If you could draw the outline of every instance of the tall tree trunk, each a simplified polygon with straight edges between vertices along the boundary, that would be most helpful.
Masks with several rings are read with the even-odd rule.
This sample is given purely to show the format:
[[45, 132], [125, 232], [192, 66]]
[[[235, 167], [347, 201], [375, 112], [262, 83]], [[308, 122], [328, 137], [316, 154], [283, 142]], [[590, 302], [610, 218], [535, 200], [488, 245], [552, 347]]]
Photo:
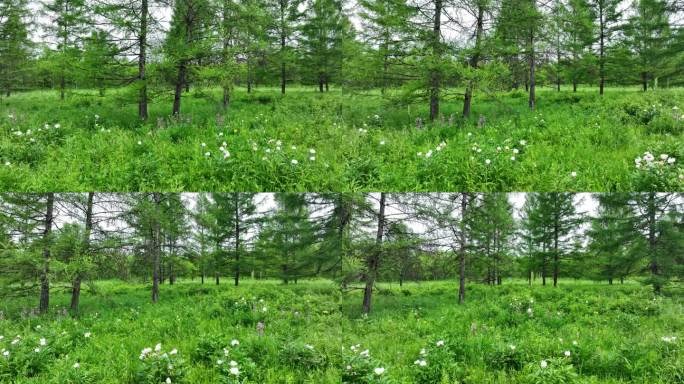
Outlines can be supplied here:
[[234, 206], [235, 233], [235, 261], [236, 263], [234, 281], [234, 285], [237, 286], [239, 285], [240, 271], [240, 256], [239, 252], [240, 240], [240, 223], [239, 206], [238, 202], [239, 194], [238, 192], [233, 192]]
[[218, 273], [216, 273], [215, 276], [215, 284], [218, 285], [220, 284], [220, 278]]
[[658, 277], [660, 274], [657, 257], [656, 242], [656, 230], [657, 232], [656, 223], [656, 213], [657, 209], [656, 202], [656, 196], [655, 192], [649, 192], [647, 204], [647, 223], [648, 237], [649, 265], [649, 269], [654, 280], [654, 289], [655, 293], [659, 294], [661, 290], [661, 285]]
[[646, 92], [648, 88], [648, 77], [646, 72], [641, 72], [642, 86], [643, 91]]
[[461, 221], [459, 235], [460, 239], [459, 260], [459, 290], [458, 303], [463, 305], [465, 298], [465, 277], [466, 255], [467, 238], [465, 233], [467, 225], [467, 211], [470, 198], [470, 193], [462, 193], [461, 200]]
[[[223, 45], [222, 58], [224, 66], [227, 66], [229, 61], [230, 34], [229, 30], [230, 26], [230, 11], [228, 5], [229, 4], [227, 1], [223, 3], [222, 15], [223, 31], [224, 35], [222, 36], [223, 40]], [[231, 86], [232, 78], [227, 79], [229, 80], [223, 80], [222, 89], [223, 87], [223, 97], [222, 104], [224, 110], [228, 108], [230, 101], [230, 90]]]
[[602, 97], [604, 93], [605, 75], [605, 33], [606, 22], [604, 16], [603, 2], [599, 1], [599, 41], [599, 93]]
[[65, 98], [65, 75], [62, 73], [60, 77], [60, 100], [64, 100]]
[[152, 239], [151, 248], [153, 260], [153, 275], [152, 298], [152, 303], [157, 303], [159, 296], [160, 265], [161, 257], [161, 225], [159, 216], [161, 201], [161, 194], [155, 191], [152, 195], [154, 214], [152, 221]]
[[367, 314], [371, 309], [371, 302], [372, 292], [376, 277], [379, 265], [379, 259], [382, 252], [383, 242], [383, 237], [385, 225], [385, 215], [386, 193], [382, 192], [380, 195], [378, 219], [377, 223], [376, 242], [376, 248], [367, 259], [367, 265], [366, 282], [364, 290], [363, 305], [363, 312]]
[[557, 287], [558, 276], [559, 272], [559, 229], [559, 221], [558, 212], [555, 212], [554, 215], [554, 251], [553, 256], [554, 254], [553, 277], [553, 287]]
[[[469, 64], [473, 69], [477, 69], [479, 65], [479, 61], [481, 42], [483, 32], [484, 18], [484, 7], [478, 3], [478, 14], [476, 22], [476, 31], [475, 50]], [[462, 116], [466, 119], [470, 117], [472, 98], [474, 83], [471, 79], [467, 84], [465, 92], [463, 110]]]
[[430, 72], [430, 87], [429, 91], [430, 105], [430, 121], [434, 121], [439, 115], [440, 90], [441, 80], [441, 68], [439, 68], [441, 56], [441, 24], [442, 0], [435, 0], [434, 3], [433, 27], [431, 39], [432, 53], [434, 62], [432, 63], [433, 67]]
[[286, 0], [279, 0], [280, 12], [280, 49], [281, 71], [281, 94], [285, 95], [286, 91], [286, 64], [285, 60], [286, 40], [286, 23], [285, 19], [286, 5]]
[[39, 312], [43, 314], [47, 312], [49, 308], [49, 293], [50, 287], [49, 280], [50, 246], [51, 240], [50, 240], [53, 222], [54, 193], [47, 193], [46, 213], [44, 218], [43, 239], [43, 268], [41, 273], [40, 282], [41, 287], [40, 294]]
[[138, 58], [138, 78], [140, 82], [139, 98], [138, 103], [138, 112], [140, 120], [146, 120], [148, 117], [147, 94], [146, 73], [146, 56], [148, 20], [148, 0], [141, 0], [140, 17], [140, 29], [138, 33], [138, 43], [139, 47]]
[[178, 68], [177, 80], [175, 86], [174, 99], [173, 104], [172, 115], [177, 116], [179, 115], [180, 111], [182, 92], [183, 87], [186, 81], [187, 64], [185, 60], [180, 60]]
[[536, 80], [535, 71], [536, 61], [534, 45], [534, 33], [530, 33], [529, 48], [530, 51], [529, 56], [529, 77], [530, 81], [529, 88], [529, 98], [528, 103], [531, 110], [535, 110], [536, 100], [536, 93], [535, 95], [536, 87]]
[[324, 76], [323, 74], [319, 74], [319, 92], [322, 93], [324, 92]]
[[[87, 196], [86, 206], [85, 221], [84, 243], [82, 252], [89, 254], [90, 252], [90, 239], [93, 223], [93, 208], [94, 192], [89, 192]], [[76, 272], [72, 286], [72, 294], [70, 307], [72, 312], [76, 314], [78, 313], [79, 309], [80, 294], [81, 290], [82, 274], [80, 270]]]

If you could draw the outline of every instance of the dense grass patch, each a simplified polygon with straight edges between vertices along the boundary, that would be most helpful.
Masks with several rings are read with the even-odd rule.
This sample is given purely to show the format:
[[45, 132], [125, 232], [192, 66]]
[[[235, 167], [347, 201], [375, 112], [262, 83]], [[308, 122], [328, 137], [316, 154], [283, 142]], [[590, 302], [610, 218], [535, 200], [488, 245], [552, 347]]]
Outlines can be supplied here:
[[[377, 190], [400, 191], [471, 190], [490, 191], [531, 190], [535, 191], [684, 190], [684, 169], [681, 165], [684, 124], [684, 91], [677, 89], [641, 93], [634, 89], [611, 89], [600, 99], [592, 87], [579, 92], [540, 90], [537, 112], [527, 110], [525, 95], [520, 91], [494, 95], [476, 95], [473, 116], [469, 121], [460, 120], [461, 100], [445, 101], [442, 106], [444, 118], [417, 130], [416, 118], [427, 119], [425, 104], [406, 105], [380, 98], [379, 93], [352, 93], [336, 91], [320, 94], [311, 89], [291, 89], [284, 98], [274, 89], [259, 89], [250, 95], [239, 89], [228, 111], [221, 110], [218, 91], [197, 89], [184, 96], [181, 119], [169, 118], [171, 99], [161, 94], [152, 102], [150, 122], [140, 125], [129, 93], [113, 91], [103, 98], [86, 91], [74, 92], [62, 103], [54, 92], [29, 92], [5, 98], [0, 106], [0, 187], [5, 190], [46, 191], [106, 190], [117, 191], [159, 190], [176, 191], [324, 191]], [[634, 160], [649, 151], [655, 157], [651, 165], [637, 168]], [[676, 160], [670, 163], [659, 158], [663, 153]], [[484, 116], [484, 127], [478, 127], [479, 116]]]
[[[344, 378], [350, 383], [661, 383], [681, 383], [684, 378], [684, 304], [680, 290], [671, 297], [654, 297], [650, 288], [633, 282], [622, 285], [561, 281], [558, 288], [538, 286], [528, 287], [524, 282], [506, 283], [499, 287], [473, 285], [468, 289], [466, 305], [457, 305], [457, 282], [441, 282], [386, 286], [382, 292], [374, 297], [374, 308], [369, 316], [360, 316], [361, 295], [354, 293], [343, 297]], [[385, 368], [381, 375], [376, 375], [375, 368]]]
[[[7, 318], [0, 321], [0, 350], [8, 352], [7, 356], [0, 355], [0, 383], [163, 383], [168, 378], [175, 383], [339, 383], [340, 314], [338, 304], [338, 289], [328, 281], [312, 281], [286, 286], [274, 282], [245, 280], [239, 288], [227, 284], [218, 286], [208, 283], [202, 286], [198, 281], [162, 286], [160, 303], [154, 305], [149, 302], [149, 286], [108, 282], [96, 283], [97, 293], [86, 293], [82, 299], [82, 316], [75, 319], [63, 314], [60, 307], [68, 305], [68, 296], [61, 294], [53, 296], [53, 313], [47, 317], [21, 316], [23, 307], [33, 307], [35, 303], [22, 299], [2, 300], [0, 307]], [[258, 331], [259, 323], [264, 325], [262, 332]]]

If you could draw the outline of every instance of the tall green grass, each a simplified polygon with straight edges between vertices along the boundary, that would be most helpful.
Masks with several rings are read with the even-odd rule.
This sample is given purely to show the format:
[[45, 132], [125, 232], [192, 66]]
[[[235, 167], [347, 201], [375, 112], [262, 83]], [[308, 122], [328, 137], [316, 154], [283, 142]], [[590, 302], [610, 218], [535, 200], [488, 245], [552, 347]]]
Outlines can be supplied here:
[[[468, 287], [465, 304], [457, 305], [457, 282], [408, 283], [402, 288], [384, 286], [375, 297], [371, 316], [360, 315], [360, 294], [349, 294], [343, 298], [345, 362], [352, 367], [347, 371], [366, 378], [348, 382], [384, 383], [681, 383], [684, 376], [684, 344], [681, 339], [684, 328], [684, 302], [679, 289], [672, 297], [655, 297], [649, 288], [636, 283], [612, 285], [561, 280], [559, 287], [528, 286], [523, 282], [506, 283], [497, 287], [474, 285]], [[366, 350], [371, 358], [359, 361], [357, 352]], [[369, 369], [386, 368], [380, 377]]]
[[[482, 191], [607, 191], [682, 190], [684, 186], [682, 135], [684, 128], [684, 92], [680, 88], [643, 93], [627, 88], [610, 88], [602, 99], [591, 88], [579, 92], [540, 90], [536, 112], [528, 111], [524, 92], [475, 95], [473, 116], [468, 120], [459, 119], [460, 100], [446, 100], [442, 106], [443, 119], [416, 129], [416, 119], [428, 120], [424, 103], [404, 105], [396, 98], [382, 99], [377, 92], [357, 93], [334, 91], [322, 94], [306, 88], [291, 88], [283, 98], [276, 89], [264, 88], [249, 94], [238, 90], [228, 111], [221, 110], [218, 90], [197, 88], [184, 96], [181, 119], [169, 118], [171, 101], [168, 95], [157, 94], [150, 106], [151, 117], [145, 125], [138, 121], [131, 95], [121, 89], [101, 98], [90, 91], [75, 91], [62, 103], [52, 91], [22, 93], [3, 99], [0, 108], [0, 189], [17, 191], [148, 190], [183, 191], [356, 191], [360, 190], [415, 191], [477, 190]], [[636, 169], [634, 159], [648, 151], [677, 158], [676, 163]], [[230, 156], [225, 158], [221, 148], [224, 141]], [[484, 116], [484, 127], [478, 127], [479, 116]]]

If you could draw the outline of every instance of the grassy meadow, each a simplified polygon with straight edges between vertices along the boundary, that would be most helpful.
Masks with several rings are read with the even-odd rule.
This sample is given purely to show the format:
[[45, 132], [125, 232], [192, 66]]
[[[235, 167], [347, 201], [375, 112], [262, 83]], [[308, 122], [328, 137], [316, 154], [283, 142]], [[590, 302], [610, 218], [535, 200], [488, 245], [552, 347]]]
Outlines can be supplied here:
[[[684, 382], [684, 298], [681, 287], [670, 292], [671, 297], [655, 297], [651, 289], [634, 282], [612, 285], [561, 280], [558, 288], [526, 285], [523, 281], [496, 286], [473, 285], [468, 288], [465, 305], [457, 305], [457, 282], [406, 283], [403, 288], [384, 284], [374, 299], [373, 309], [369, 317], [359, 316], [360, 294], [347, 295], [343, 300], [343, 383], [445, 383], [570, 384], [576, 383], [609, 384], [628, 383], [659, 384]], [[379, 367], [381, 375], [375, 373]]]
[[33, 317], [28, 308], [35, 307], [35, 298], [10, 298], [0, 302], [3, 318], [0, 322], [0, 383], [165, 383], [223, 383], [343, 383], [356, 384], [489, 383], [556, 384], [681, 383], [684, 377], [684, 295], [680, 286], [672, 286], [663, 296], [655, 297], [650, 288], [633, 281], [612, 285], [561, 279], [559, 288], [526, 285], [523, 281], [504, 281], [504, 286], [494, 287], [470, 284], [464, 306], [456, 305], [456, 283], [452, 281], [378, 285], [370, 316], [361, 316], [361, 292], [340, 293], [335, 283], [323, 280], [304, 281], [286, 286], [274, 281], [244, 281], [242, 286], [203, 284], [197, 280], [162, 286], [159, 304], [149, 304], [149, 286], [111, 281], [97, 282], [82, 296], [81, 315], [74, 319], [60, 309], [68, 304], [68, 296], [55, 288], [50, 316]]
[[[53, 313], [46, 317], [33, 317], [21, 308], [35, 308], [35, 299], [3, 299], [0, 303], [5, 319], [0, 321], [0, 350], [8, 354], [0, 357], [0, 383], [58, 383], [63, 384], [108, 383], [163, 383], [167, 382], [178, 383], [339, 383], [340, 319], [337, 287], [328, 281], [309, 281], [287, 286], [274, 281], [245, 281], [237, 288], [228, 283], [217, 286], [210, 281], [203, 285], [197, 280], [161, 286], [159, 304], [150, 305], [149, 286], [109, 281], [96, 283], [94, 292], [83, 291], [80, 316], [76, 319], [61, 313], [60, 306], [68, 307], [68, 295], [53, 293]], [[264, 325], [262, 331], [257, 330], [259, 322]]]
[[[684, 190], [684, 169], [678, 159], [684, 159], [684, 89], [667, 89], [642, 93], [635, 88], [612, 88], [600, 99], [595, 88], [582, 88], [577, 92], [539, 89], [537, 111], [527, 109], [527, 94], [521, 91], [492, 95], [476, 94], [473, 104], [473, 116], [467, 122], [458, 118], [463, 104], [460, 99], [442, 101], [443, 119], [427, 124], [427, 103], [407, 105], [398, 102], [398, 95], [383, 100], [378, 92], [354, 93], [333, 90], [322, 95], [311, 88], [291, 88], [283, 98], [277, 89], [259, 88], [250, 94], [238, 88], [227, 112], [221, 109], [219, 90], [196, 88], [184, 95], [180, 118], [170, 118], [171, 101], [168, 94], [156, 95], [150, 105], [150, 120], [142, 125], [137, 118], [133, 95], [123, 90], [113, 90], [101, 98], [93, 91], [72, 91], [62, 103], [55, 91], [40, 91], [15, 94], [0, 101], [0, 189], [16, 191], [72, 191], [95, 190], [122, 191], [160, 190], [171, 191], [373, 191], [377, 190], [396, 191], [607, 191]], [[647, 156], [648, 151], [655, 158], [646, 166], [636, 167], [635, 158]], [[667, 154], [671, 162], [659, 160], [662, 154]], [[418, 118], [426, 122], [416, 128]]]

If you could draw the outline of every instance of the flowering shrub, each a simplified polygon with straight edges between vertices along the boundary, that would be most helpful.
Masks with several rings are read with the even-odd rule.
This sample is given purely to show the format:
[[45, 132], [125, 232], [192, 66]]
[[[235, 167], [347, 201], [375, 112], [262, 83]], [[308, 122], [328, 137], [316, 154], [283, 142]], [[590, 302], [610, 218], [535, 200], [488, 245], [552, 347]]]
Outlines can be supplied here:
[[415, 373], [414, 380], [417, 383], [424, 384], [440, 382], [455, 366], [455, 360], [447, 345], [446, 341], [440, 339], [426, 347], [421, 349], [417, 358], [413, 363], [413, 368]]
[[36, 327], [35, 332], [24, 336], [20, 335], [9, 337], [0, 336], [0, 379], [12, 380], [19, 377], [32, 377], [46, 371], [52, 362], [66, 355], [80, 344], [90, 337], [90, 333], [84, 333], [80, 331], [72, 333], [64, 331], [58, 332], [48, 329], [43, 330], [40, 325]]
[[255, 300], [257, 299], [246, 299], [242, 296], [240, 299], [232, 302], [229, 306], [229, 311], [235, 324], [252, 325], [259, 321], [263, 320], [268, 312], [268, 308], [263, 299]]
[[556, 359], [542, 360], [540, 362], [530, 363], [526, 365], [523, 371], [523, 379], [520, 383], [527, 384], [571, 384], [578, 383], [578, 376], [574, 369], [573, 365], [569, 364], [567, 360], [559, 358]]
[[169, 351], [164, 351], [161, 344], [157, 344], [154, 348], [147, 347], [142, 350], [139, 356], [140, 361], [134, 375], [134, 382], [140, 384], [147, 383], [151, 384], [164, 383], [184, 383], [185, 374], [184, 361], [179, 355], [177, 349], [173, 349]]
[[635, 186], [637, 190], [649, 190], [654, 191], [676, 190], [681, 189], [684, 184], [684, 169], [680, 164], [680, 160], [678, 155], [663, 153], [658, 154], [647, 151], [634, 159], [634, 165], [635, 169], [633, 177]]
[[352, 346], [348, 349], [344, 347], [343, 352], [343, 362], [344, 366], [342, 370], [342, 384], [385, 384], [389, 383], [386, 370], [383, 365], [371, 357], [369, 349], [362, 349], [360, 343]]

